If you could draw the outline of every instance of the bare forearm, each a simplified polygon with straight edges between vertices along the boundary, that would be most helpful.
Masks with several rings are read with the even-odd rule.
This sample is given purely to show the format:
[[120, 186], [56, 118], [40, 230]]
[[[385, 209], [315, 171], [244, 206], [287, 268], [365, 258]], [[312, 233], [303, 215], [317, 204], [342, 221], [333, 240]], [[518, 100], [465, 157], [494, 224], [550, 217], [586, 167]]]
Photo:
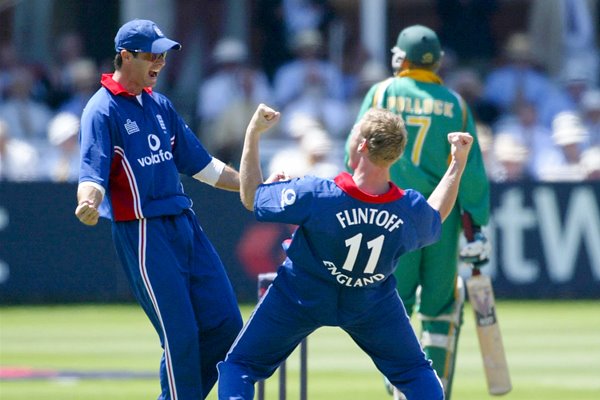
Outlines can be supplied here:
[[451, 161], [446, 172], [434, 191], [427, 200], [430, 206], [439, 211], [442, 221], [446, 219], [454, 207], [457, 197], [461, 178], [468, 160], [468, 155], [474, 139], [468, 133], [462, 132], [453, 132], [448, 134], [448, 140], [451, 145]]
[[229, 166], [225, 166], [218, 180], [215, 185], [215, 187], [223, 190], [232, 191], [236, 192], [240, 190], [240, 178], [239, 173]]
[[260, 104], [254, 114], [247, 128], [244, 143], [240, 165], [240, 197], [243, 204], [248, 210], [253, 210], [257, 187], [263, 182], [263, 178], [260, 165], [259, 146], [259, 141], [260, 135], [275, 125], [279, 119], [280, 113], [263, 104]]
[[429, 196], [428, 201], [431, 207], [439, 211], [442, 221], [444, 221], [453, 209], [457, 198], [461, 177], [464, 170], [464, 166], [460, 166], [455, 160], [452, 160], [445, 174], [442, 179], [438, 184], [433, 193]]
[[263, 178], [260, 165], [259, 146], [259, 134], [255, 134], [249, 126], [245, 139], [240, 165], [240, 197], [243, 204], [248, 210], [253, 210], [256, 190], [259, 184], [263, 183]]

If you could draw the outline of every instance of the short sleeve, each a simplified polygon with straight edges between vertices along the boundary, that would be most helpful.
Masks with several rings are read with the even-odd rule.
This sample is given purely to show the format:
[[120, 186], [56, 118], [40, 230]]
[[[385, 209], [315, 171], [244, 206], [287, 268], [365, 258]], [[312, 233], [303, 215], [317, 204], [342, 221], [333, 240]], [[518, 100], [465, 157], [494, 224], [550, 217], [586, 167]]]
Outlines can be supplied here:
[[288, 181], [259, 185], [255, 198], [254, 210], [257, 220], [267, 222], [278, 222], [299, 225], [303, 223], [310, 217], [314, 196], [315, 181], [308, 177], [303, 178], [298, 178]]

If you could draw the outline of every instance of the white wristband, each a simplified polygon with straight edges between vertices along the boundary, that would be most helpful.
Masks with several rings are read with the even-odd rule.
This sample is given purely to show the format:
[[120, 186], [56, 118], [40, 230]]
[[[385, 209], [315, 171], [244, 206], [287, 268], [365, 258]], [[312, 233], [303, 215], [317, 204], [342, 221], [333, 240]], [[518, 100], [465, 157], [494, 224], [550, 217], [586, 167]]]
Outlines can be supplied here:
[[210, 163], [204, 168], [199, 172], [192, 176], [200, 181], [208, 184], [212, 186], [215, 186], [221, 174], [225, 167], [225, 163], [213, 157]]

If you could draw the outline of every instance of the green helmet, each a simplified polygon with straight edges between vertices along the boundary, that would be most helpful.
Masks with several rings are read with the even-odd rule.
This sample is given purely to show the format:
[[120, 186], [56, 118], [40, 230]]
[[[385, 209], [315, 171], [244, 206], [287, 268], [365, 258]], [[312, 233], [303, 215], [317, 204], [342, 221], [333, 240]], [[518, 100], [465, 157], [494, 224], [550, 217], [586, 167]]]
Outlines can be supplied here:
[[432, 65], [440, 60], [442, 53], [440, 42], [435, 32], [429, 28], [421, 25], [414, 25], [406, 28], [399, 33], [395, 48], [391, 50], [393, 54], [392, 61], [393, 68], [399, 68], [403, 60], [406, 59], [417, 65], [428, 66]]

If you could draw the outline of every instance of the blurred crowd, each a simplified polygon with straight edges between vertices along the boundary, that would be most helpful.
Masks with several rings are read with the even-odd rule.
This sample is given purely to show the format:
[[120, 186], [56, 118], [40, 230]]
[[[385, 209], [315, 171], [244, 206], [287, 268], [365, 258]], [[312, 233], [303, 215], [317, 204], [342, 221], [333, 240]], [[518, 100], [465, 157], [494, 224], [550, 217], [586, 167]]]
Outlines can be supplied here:
[[[492, 18], [499, 8], [497, 0], [437, 0], [436, 7], [440, 24], [438, 30], [445, 54], [439, 73], [445, 84], [461, 95], [470, 106], [478, 127], [478, 136], [490, 180], [500, 182], [528, 180], [541, 181], [580, 181], [600, 179], [600, 75], [598, 13], [598, 2], [585, 0], [532, 0], [527, 25], [522, 31], [509, 33], [502, 42], [494, 39]], [[210, 52], [210, 66], [197, 89], [193, 121], [188, 121], [209, 151], [225, 162], [238, 166], [246, 125], [258, 103], [265, 102], [283, 112], [278, 130], [262, 143], [266, 172], [284, 169], [292, 176], [311, 174], [333, 176], [342, 170], [345, 139], [353, 125], [364, 95], [373, 84], [392, 75], [391, 65], [373, 60], [354, 37], [339, 46], [340, 18], [327, 0], [260, 0], [256, 21], [261, 51], [251, 54], [247, 43], [232, 37], [222, 37]], [[99, 88], [100, 74], [113, 71], [109, 63], [101, 65], [87, 56], [80, 35], [68, 31], [57, 40], [56, 63], [40, 66], [20, 59], [12, 42], [0, 43], [0, 180], [21, 181], [77, 181], [79, 117], [87, 100]]]

